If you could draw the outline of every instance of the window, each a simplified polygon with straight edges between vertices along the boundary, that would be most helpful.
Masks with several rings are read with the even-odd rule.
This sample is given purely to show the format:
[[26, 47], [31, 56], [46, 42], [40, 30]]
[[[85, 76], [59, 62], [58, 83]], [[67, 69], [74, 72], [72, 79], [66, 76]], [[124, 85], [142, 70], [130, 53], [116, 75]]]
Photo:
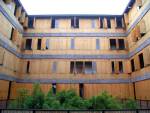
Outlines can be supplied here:
[[70, 73], [75, 73], [75, 62], [72, 61], [70, 65]]
[[14, 27], [13, 29], [12, 27], [11, 34], [10, 40], [14, 39], [13, 38]]
[[123, 27], [122, 18], [123, 17], [118, 17], [116, 18], [117, 28], [122, 28]]
[[25, 49], [27, 50], [31, 50], [32, 40], [33, 39], [26, 39], [26, 44]]
[[53, 94], [56, 94], [56, 83], [52, 83], [52, 90]]
[[41, 50], [41, 39], [38, 39], [37, 49], [40, 50]]
[[116, 39], [110, 39], [110, 48], [111, 50], [115, 50], [116, 48]]
[[122, 61], [119, 61], [119, 73], [123, 73], [123, 65]]
[[27, 64], [26, 73], [29, 73], [30, 65], [30, 61], [27, 61]]
[[78, 18], [75, 17], [71, 19], [71, 28], [79, 28], [79, 18]]
[[79, 83], [79, 93], [80, 97], [82, 97], [83, 99], [84, 95], [84, 86], [82, 82], [80, 85]]
[[28, 24], [28, 28], [33, 28], [34, 18], [33, 17], [29, 17]]
[[83, 73], [84, 72], [83, 69], [83, 62], [76, 62], [76, 73], [78, 74], [79, 73]]
[[139, 55], [140, 67], [140, 68], [144, 68], [144, 64], [143, 53], [142, 53], [140, 54]]
[[92, 66], [92, 62], [85, 62], [84, 73], [87, 74], [92, 74], [93, 73]]
[[133, 58], [131, 61], [131, 67], [133, 73], [135, 71], [134, 60]]
[[101, 22], [99, 22], [100, 24], [100, 28], [103, 28], [103, 21], [102, 17], [99, 21]]
[[118, 39], [119, 46], [119, 50], [124, 50], [125, 48], [125, 46], [124, 39]]
[[96, 73], [96, 66], [95, 62], [88, 61], [84, 62], [78, 61], [77, 62], [71, 61], [70, 66], [70, 73], [74, 73], [81, 74], [81, 73], [88, 74], [92, 74]]
[[112, 73], [115, 73], [115, 66], [113, 65], [115, 65], [113, 60], [111, 63], [112, 71]]
[[55, 19], [52, 19], [51, 24], [51, 28], [55, 28]]

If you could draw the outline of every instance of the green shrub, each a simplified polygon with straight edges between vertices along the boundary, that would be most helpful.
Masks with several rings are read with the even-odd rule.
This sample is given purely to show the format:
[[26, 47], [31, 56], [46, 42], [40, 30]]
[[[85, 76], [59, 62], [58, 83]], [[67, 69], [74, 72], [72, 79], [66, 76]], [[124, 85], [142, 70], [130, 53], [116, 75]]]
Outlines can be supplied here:
[[100, 95], [96, 96], [94, 96], [90, 99], [84, 99], [80, 97], [76, 94], [74, 90], [71, 90], [58, 92], [55, 94], [54, 95], [51, 88], [48, 93], [45, 96], [44, 93], [43, 93], [39, 84], [34, 84], [33, 90], [30, 96], [27, 89], [20, 89], [16, 92], [18, 93], [16, 100], [15, 100], [10, 103], [8, 108], [15, 108], [34, 109], [124, 109], [133, 109], [138, 108], [136, 102], [132, 99], [127, 100], [126, 102], [122, 103], [114, 97], [110, 95], [106, 92], [102, 92]]
[[125, 101], [123, 105], [123, 108], [126, 109], [137, 109], [138, 107], [138, 106], [135, 100], [131, 99], [130, 99], [126, 101]]
[[100, 95], [92, 97], [89, 101], [90, 101], [91, 105], [91, 107], [89, 108], [96, 109], [121, 109], [122, 107], [121, 103], [115, 98], [110, 95], [106, 92], [102, 92]]

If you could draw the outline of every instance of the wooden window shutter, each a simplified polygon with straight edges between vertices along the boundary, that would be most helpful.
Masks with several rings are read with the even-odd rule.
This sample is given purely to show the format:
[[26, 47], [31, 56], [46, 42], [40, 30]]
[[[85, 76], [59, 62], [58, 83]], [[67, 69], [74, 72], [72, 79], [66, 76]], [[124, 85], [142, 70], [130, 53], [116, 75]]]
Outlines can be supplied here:
[[117, 73], [118, 75], [119, 71], [119, 62], [118, 61], [114, 61], [115, 73]]
[[104, 18], [103, 21], [103, 28], [107, 29], [107, 18]]
[[16, 42], [18, 37], [19, 33], [16, 29], [13, 30], [12, 41], [15, 42]]
[[99, 16], [98, 21], [98, 28], [102, 28], [101, 27], [102, 22], [101, 24], [101, 18]]
[[1, 46], [0, 49], [0, 65], [3, 65], [4, 55], [5, 52], [3, 48]]
[[21, 24], [23, 24], [25, 20], [26, 14], [23, 10], [23, 12], [21, 14], [20, 20], [19, 20]]
[[92, 62], [92, 68], [93, 74], [96, 74], [97, 71], [95, 70], [97, 69], [96, 66], [96, 62]]
[[124, 73], [128, 74], [131, 73], [131, 64], [129, 60], [127, 60], [123, 62], [124, 72]]
[[150, 65], [150, 46], [146, 48], [145, 48], [143, 53], [144, 59], [144, 66], [146, 66]]
[[25, 17], [25, 20], [23, 24], [23, 27], [26, 28], [28, 27], [28, 17]]
[[16, 16], [18, 19], [21, 15], [22, 8], [23, 7], [19, 6], [16, 11]]
[[110, 20], [111, 24], [111, 28], [114, 29], [116, 28], [115, 19], [112, 19]]
[[140, 69], [140, 64], [138, 55], [137, 54], [134, 58], [135, 68], [136, 71]]
[[131, 37], [133, 42], [137, 42], [137, 39], [135, 35], [135, 29], [133, 29], [133, 31], [131, 33]]
[[146, 25], [144, 20], [143, 19], [140, 23], [140, 31], [141, 35], [143, 32], [145, 35], [146, 31]]
[[125, 24], [128, 25], [129, 25], [129, 18], [127, 13], [125, 13], [124, 16]]
[[44, 50], [46, 49], [46, 38], [42, 38], [41, 41], [42, 39], [41, 45], [41, 49]]
[[136, 26], [135, 31], [135, 35], [136, 39], [140, 39], [141, 35], [140, 34], [140, 27], [138, 26]]
[[136, 0], [136, 3], [137, 7], [141, 7], [142, 5], [142, 0]]
[[33, 38], [32, 41], [32, 46], [31, 44], [32, 50], [37, 50], [37, 45], [38, 39], [37, 38]]

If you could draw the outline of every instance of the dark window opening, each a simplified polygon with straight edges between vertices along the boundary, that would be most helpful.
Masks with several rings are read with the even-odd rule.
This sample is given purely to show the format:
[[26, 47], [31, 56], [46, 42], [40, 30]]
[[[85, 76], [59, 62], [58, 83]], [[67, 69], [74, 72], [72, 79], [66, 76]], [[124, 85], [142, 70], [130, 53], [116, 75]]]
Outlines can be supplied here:
[[78, 74], [79, 73], [83, 73], [83, 62], [76, 62], [76, 73]]
[[122, 61], [119, 61], [119, 72], [122, 73], [123, 73], [123, 65]]
[[33, 39], [26, 39], [26, 44], [25, 49], [27, 50], [31, 50], [32, 40]]
[[144, 68], [144, 64], [143, 53], [142, 53], [140, 54], [139, 55], [140, 67], [140, 68]]
[[100, 21], [100, 28], [103, 28], [103, 18], [101, 18]]
[[55, 28], [55, 19], [52, 19], [51, 24], [51, 28]]
[[92, 74], [93, 72], [92, 66], [92, 62], [85, 62], [84, 73], [87, 74]]
[[141, 37], [142, 37], [147, 33], [140, 33]]
[[118, 17], [116, 18], [117, 28], [122, 28], [123, 27], [122, 18], [123, 17]]
[[38, 39], [38, 43], [37, 48], [39, 50], [41, 50], [41, 39]]
[[13, 29], [12, 27], [11, 34], [10, 40], [14, 39], [13, 38], [14, 27]]
[[113, 60], [111, 63], [112, 71], [112, 73], [115, 73], [115, 65]]
[[83, 99], [84, 95], [84, 86], [81, 82], [81, 84], [79, 84], [79, 93], [80, 97], [82, 97]]
[[75, 62], [72, 61], [70, 65], [70, 73], [75, 73]]
[[118, 39], [119, 46], [119, 50], [124, 50], [125, 48], [125, 46], [124, 39]]
[[79, 19], [77, 18], [75, 18], [75, 23], [74, 28], [79, 28]]
[[133, 58], [131, 61], [131, 69], [133, 73], [135, 71], [134, 60]]
[[34, 18], [32, 17], [30, 17], [28, 21], [28, 28], [33, 28]]
[[29, 73], [30, 65], [30, 61], [27, 61], [27, 64], [26, 73]]
[[107, 18], [107, 27], [110, 28], [111, 28], [111, 24], [110, 19]]
[[56, 83], [52, 83], [52, 90], [53, 94], [56, 94]]
[[71, 28], [74, 28], [74, 18], [71, 18]]
[[110, 39], [110, 48], [111, 50], [115, 50], [116, 48], [116, 39]]

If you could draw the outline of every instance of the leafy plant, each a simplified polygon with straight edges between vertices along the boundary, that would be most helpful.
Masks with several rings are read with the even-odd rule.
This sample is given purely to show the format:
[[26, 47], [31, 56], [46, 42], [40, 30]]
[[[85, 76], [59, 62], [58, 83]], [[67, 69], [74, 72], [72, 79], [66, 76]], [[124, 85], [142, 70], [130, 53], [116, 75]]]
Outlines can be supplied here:
[[126, 101], [125, 102], [123, 105], [124, 108], [127, 109], [137, 109], [138, 107], [138, 106], [135, 100], [131, 99], [130, 99]]
[[15, 100], [10, 103], [8, 108], [15, 108], [34, 109], [123, 109], [121, 108], [129, 109], [133, 109], [138, 108], [137, 104], [136, 103], [133, 99], [130, 99], [123, 103], [122, 103], [114, 97], [109, 94], [105, 91], [100, 94], [97, 96], [93, 96], [92, 98], [88, 99], [84, 99], [77, 95], [74, 90], [71, 90], [58, 92], [55, 94], [54, 95], [52, 89], [50, 89], [48, 93], [45, 96], [41, 89], [40, 84], [34, 84], [33, 90], [30, 96], [27, 89], [20, 89], [16, 92], [18, 93], [16, 100]]

